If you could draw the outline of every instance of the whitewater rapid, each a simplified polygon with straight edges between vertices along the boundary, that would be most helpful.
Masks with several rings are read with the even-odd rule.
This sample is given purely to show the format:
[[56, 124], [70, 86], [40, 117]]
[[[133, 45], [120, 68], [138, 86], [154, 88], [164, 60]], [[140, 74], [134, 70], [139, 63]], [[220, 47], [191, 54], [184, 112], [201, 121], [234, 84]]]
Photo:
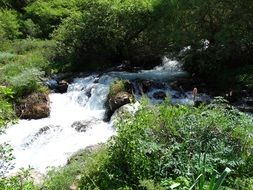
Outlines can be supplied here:
[[[132, 81], [139, 79], [162, 81], [172, 80], [178, 77], [184, 76], [186, 73], [182, 71], [178, 62], [164, 58], [163, 65], [148, 71], [141, 71], [137, 73], [121, 72], [114, 72], [106, 73], [101, 76], [95, 74], [85, 77], [79, 78], [75, 78], [68, 88], [68, 92], [63, 94], [55, 93], [49, 94], [50, 102], [50, 108], [51, 112], [48, 118], [36, 120], [21, 120], [17, 123], [7, 128], [6, 133], [0, 137], [0, 143], [7, 142], [12, 146], [15, 159], [15, 167], [12, 172], [16, 171], [20, 168], [25, 168], [32, 167], [36, 172], [45, 173], [51, 167], [62, 166], [66, 164], [69, 157], [75, 152], [88, 146], [106, 142], [112, 136], [116, 134], [112, 121], [107, 123], [103, 121], [105, 110], [104, 104], [106, 100], [109, 89], [111, 83], [118, 78]], [[168, 85], [163, 90], [166, 95], [170, 96], [172, 102], [185, 103], [192, 104], [191, 93], [187, 92], [181, 97], [173, 98], [177, 92], [173, 90]], [[158, 89], [153, 88], [146, 95], [152, 99], [152, 96]], [[141, 98], [136, 92], [136, 99]], [[154, 104], [158, 101], [153, 99]]]

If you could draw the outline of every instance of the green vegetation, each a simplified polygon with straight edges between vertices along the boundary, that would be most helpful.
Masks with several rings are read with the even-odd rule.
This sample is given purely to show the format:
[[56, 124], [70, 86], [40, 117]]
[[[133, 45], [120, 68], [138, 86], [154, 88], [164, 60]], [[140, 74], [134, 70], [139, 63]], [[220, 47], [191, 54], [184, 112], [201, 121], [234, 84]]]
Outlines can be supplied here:
[[14, 39], [18, 37], [21, 33], [19, 31], [20, 26], [18, 21], [17, 14], [15, 11], [11, 10], [4, 9], [0, 11], [0, 38], [1, 42], [3, 39]]
[[[249, 0], [241, 2], [231, 0], [227, 1], [209, 0], [186, 1], [182, 0], [127, 0], [123, 2], [119, 0], [87, 0], [83, 1], [75, 0], [27, 0], [18, 2], [10, 0], [2, 0], [0, 4], [0, 39], [11, 39], [31, 37], [47, 39], [53, 39], [57, 41], [57, 52], [54, 57], [60, 65], [69, 69], [70, 64], [75, 70], [84, 70], [102, 68], [128, 60], [134, 65], [145, 62], [148, 58], [173, 53], [181, 59], [186, 69], [204, 78], [211, 75], [215, 78], [223, 73], [223, 70], [250, 64], [252, 59], [252, 45], [253, 37], [252, 33], [253, 3]], [[182, 53], [183, 47], [191, 47]]]
[[129, 92], [130, 90], [130, 82], [128, 81], [121, 80], [117, 80], [113, 82], [110, 86], [109, 94], [108, 95], [109, 99], [114, 97], [118, 94], [116, 93], [123, 92]]
[[106, 64], [114, 62], [119, 62], [125, 59], [128, 59], [132, 56], [137, 56], [145, 52], [147, 41], [146, 36], [142, 33], [148, 26], [151, 19], [152, 0], [142, 1], [144, 0], [130, 0], [122, 2], [117, 0], [99, 0], [95, 1], [87, 0], [79, 4], [79, 11], [74, 14], [62, 22], [64, 23], [55, 31], [54, 36], [59, 43], [60, 54], [67, 55], [65, 56], [80, 67], [80, 63], [85, 64], [84, 67], [89, 67], [88, 63], [99, 67], [101, 63]]
[[[47, 91], [43, 84], [44, 78], [54, 73], [65, 71], [101, 70], [125, 62], [130, 63], [132, 67], [155, 63], [152, 58], [169, 54], [179, 58], [186, 70], [224, 91], [235, 86], [240, 91], [246, 88], [248, 93], [253, 93], [253, 19], [253, 0], [240, 1], [230, 0], [225, 1], [215, 0], [73, 0], [0, 0], [0, 134], [4, 133], [4, 126], [16, 119], [13, 109], [13, 103], [34, 92]], [[79, 182], [80, 189], [148, 189], [214, 189], [236, 189], [249, 190], [253, 188], [252, 119], [228, 106], [218, 104], [197, 108], [182, 106], [174, 107], [166, 104], [155, 107], [144, 105], [134, 118], [128, 118], [117, 123], [118, 135], [100, 150], [89, 156], [84, 156], [81, 166], [79, 160], [61, 169], [50, 172], [44, 184], [46, 189], [67, 189], [72, 182]], [[0, 179], [0, 187], [7, 190], [22, 189], [36, 189], [27, 172], [23, 170], [22, 175]], [[9, 144], [2, 144], [0, 148], [0, 177], [13, 166], [9, 163], [13, 158]], [[110, 88], [110, 97], [120, 91], [127, 88], [123, 81], [118, 81]], [[76, 179], [80, 174], [82, 179]]]
[[[165, 104], [158, 106], [152, 106], [143, 104], [141, 109], [137, 113], [134, 119], [131, 117], [122, 119], [117, 123], [118, 135], [110, 140], [108, 144], [104, 146], [90, 155], [85, 154], [75, 161], [81, 163], [82, 169], [78, 168], [76, 162], [72, 163], [64, 168], [59, 170], [55, 170], [50, 176], [49, 181], [53, 183], [47, 188], [52, 189], [65, 189], [74, 182], [78, 184], [80, 189], [144, 189], [152, 190], [157, 189], [201, 189], [205, 190], [210, 189], [214, 190], [221, 189], [252, 189], [252, 183], [253, 175], [252, 171], [253, 163], [252, 156], [253, 152], [252, 129], [253, 122], [252, 118], [223, 103], [216, 103], [198, 108], [183, 106], [176, 107]], [[81, 175], [81, 179], [75, 178]], [[62, 184], [68, 184], [63, 188]]]
[[211, 105], [209, 107], [195, 108], [187, 107], [183, 106], [175, 107], [167, 105], [162, 105], [157, 107], [145, 106], [137, 113], [136, 117], [126, 120], [120, 121], [118, 125], [118, 134], [111, 143], [106, 153], [97, 166], [96, 158], [89, 168], [89, 164], [81, 180], [81, 187], [93, 189], [97, 187], [100, 189], [117, 189], [127, 186], [133, 189], [141, 189], [141, 181], [146, 180], [153, 180], [155, 184], [167, 188], [175, 183], [180, 183], [180, 189], [188, 188], [200, 174], [202, 174], [200, 182], [208, 185], [211, 178], [219, 176], [227, 166], [232, 170], [224, 185], [230, 187], [237, 187], [232, 179], [252, 178], [252, 163], [252, 138], [248, 135], [252, 133], [252, 118], [238, 112], [238, 111], [221, 106]]
[[1, 190], [39, 190], [39, 189], [34, 183], [34, 181], [30, 174], [30, 170], [25, 170], [21, 169], [16, 176], [13, 176], [8, 178], [4, 177], [0, 178], [0, 186]]
[[4, 43], [1, 48], [0, 59], [0, 84], [8, 87], [12, 89], [16, 98], [22, 97], [33, 92], [43, 90], [42, 80], [45, 74], [50, 74], [52, 69], [51, 65], [53, 48], [54, 48], [54, 43], [50, 41], [44, 41], [29, 39], [24, 40], [17, 40], [10, 42], [9, 41]]

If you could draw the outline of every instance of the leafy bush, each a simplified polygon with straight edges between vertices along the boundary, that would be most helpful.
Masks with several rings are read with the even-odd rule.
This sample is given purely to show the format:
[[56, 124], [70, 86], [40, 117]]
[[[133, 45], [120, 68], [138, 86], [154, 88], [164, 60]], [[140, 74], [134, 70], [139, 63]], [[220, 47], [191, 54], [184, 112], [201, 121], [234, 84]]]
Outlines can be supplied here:
[[20, 27], [17, 14], [16, 12], [12, 10], [0, 9], [0, 40], [10, 39], [14, 39], [18, 37], [21, 34], [19, 30]]
[[64, 20], [54, 34], [54, 38], [59, 42], [59, 47], [60, 55], [62, 55], [75, 63], [80, 63], [77, 67], [88, 67], [93, 65], [103, 67], [102, 63], [107, 64], [112, 61], [117, 61], [128, 58], [133, 54], [137, 55], [138, 54], [137, 50], [144, 49], [148, 43], [144, 34], [145, 29], [149, 26], [152, 4], [152, 0], [140, 1], [141, 0], [136, 1], [130, 0], [122, 2], [115, 0], [111, 1], [107, 0], [99, 0], [93, 1], [91, 0], [81, 1], [79, 5], [80, 9], [70, 17]]
[[30, 172], [29, 168], [28, 170], [21, 169], [17, 175], [10, 177], [7, 178], [7, 177], [0, 178], [0, 187], [4, 190], [39, 190], [39, 189], [34, 183], [34, 181], [30, 173]]
[[22, 22], [22, 26], [21, 30], [23, 35], [26, 37], [38, 37], [42, 34], [41, 33], [39, 25], [35, 24], [32, 20], [33, 19], [27, 19]]
[[41, 33], [41, 37], [47, 38], [52, 31], [60, 24], [62, 19], [67, 17], [75, 11], [76, 7], [76, 0], [53, 0], [55, 1], [47, 0], [37, 0], [25, 7], [26, 13], [26, 17], [27, 17], [32, 20], [32, 22], [39, 26], [40, 28]]
[[5, 86], [0, 86], [0, 134], [2, 133], [2, 129], [1, 128], [5, 126], [9, 122], [15, 118], [14, 115], [13, 108], [11, 104], [7, 101], [9, 100], [9, 101], [13, 99], [14, 92], [9, 88], [3, 87]]
[[[214, 179], [218, 178], [225, 168], [229, 167], [232, 171], [226, 179], [223, 186], [232, 187], [236, 185], [233, 180], [237, 179], [242, 180], [253, 177], [252, 169], [253, 167], [252, 156], [253, 152], [252, 145], [253, 141], [251, 136], [253, 121], [251, 117], [240, 112], [226, 105], [213, 105], [198, 108], [183, 106], [174, 107], [169, 105], [164, 104], [156, 107], [146, 105], [137, 113], [135, 118], [124, 119], [119, 121], [117, 125], [118, 135], [114, 137], [106, 151], [95, 156], [90, 167], [88, 163], [80, 183], [81, 189], [92, 189], [96, 188], [101, 189], [117, 189], [121, 187], [129, 186], [133, 189], [142, 189], [142, 185], [153, 187], [160, 186], [168, 189], [172, 184], [179, 184], [179, 189], [189, 189], [200, 174], [204, 176], [205, 187]], [[153, 183], [143, 183], [142, 180], [153, 180]], [[201, 183], [197, 183], [196, 186], [201, 188]]]

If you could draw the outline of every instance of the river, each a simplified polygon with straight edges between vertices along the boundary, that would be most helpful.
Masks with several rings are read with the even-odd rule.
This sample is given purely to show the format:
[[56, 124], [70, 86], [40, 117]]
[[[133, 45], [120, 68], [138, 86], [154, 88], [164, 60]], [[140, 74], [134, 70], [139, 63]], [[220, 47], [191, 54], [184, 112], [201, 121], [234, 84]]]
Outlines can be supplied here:
[[135, 88], [135, 96], [138, 101], [142, 95], [138, 91], [137, 80], [150, 80], [165, 84], [164, 88], [152, 87], [145, 95], [150, 98], [152, 103], [158, 103], [162, 101], [152, 97], [158, 91], [165, 93], [170, 99], [172, 103], [193, 104], [191, 92], [179, 92], [174, 90], [168, 85], [168, 81], [172, 81], [179, 77], [187, 76], [187, 73], [183, 72], [180, 65], [177, 61], [164, 58], [162, 66], [158, 66], [151, 70], [140, 71], [135, 73], [125, 72], [109, 72], [102, 75], [92, 74], [88, 76], [84, 77], [75, 78], [68, 88], [68, 92], [63, 94], [55, 93], [49, 94], [50, 102], [50, 108], [51, 112], [48, 118], [33, 120], [19, 120], [19, 122], [7, 128], [6, 133], [1, 136], [0, 143], [7, 142], [13, 147], [14, 160], [15, 166], [12, 172], [16, 172], [20, 168], [25, 168], [32, 167], [36, 172], [45, 173], [51, 167], [56, 167], [65, 165], [69, 157], [75, 152], [88, 146], [106, 142], [112, 136], [117, 134], [113, 126], [113, 121], [107, 122], [103, 121], [105, 110], [104, 104], [106, 100], [110, 85], [117, 78], [130, 80]]

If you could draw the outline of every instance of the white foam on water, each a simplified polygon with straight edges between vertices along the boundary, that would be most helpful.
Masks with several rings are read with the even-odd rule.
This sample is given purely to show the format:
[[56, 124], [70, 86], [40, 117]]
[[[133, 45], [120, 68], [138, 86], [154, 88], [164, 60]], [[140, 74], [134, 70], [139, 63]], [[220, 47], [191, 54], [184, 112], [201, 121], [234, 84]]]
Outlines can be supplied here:
[[[14, 149], [13, 153], [15, 157], [15, 169], [11, 172], [13, 172], [22, 167], [26, 168], [29, 166], [42, 173], [47, 172], [47, 167], [54, 166], [61, 166], [66, 164], [68, 157], [75, 152], [87, 146], [105, 142], [113, 135], [115, 134], [115, 131], [111, 124], [102, 121], [105, 110], [103, 106], [109, 89], [109, 85], [94, 83], [95, 78], [91, 76], [91, 77], [75, 79], [73, 83], [69, 87], [68, 92], [64, 94], [49, 94], [51, 110], [50, 117], [48, 118], [36, 120], [21, 120], [16, 124], [8, 127], [5, 134], [1, 136], [0, 143], [6, 142], [10, 144]], [[86, 132], [79, 132], [72, 127], [71, 126], [75, 121], [91, 121], [91, 124]], [[90, 98], [86, 94], [88, 89], [90, 92]], [[96, 121], [95, 125], [92, 121]]]
[[[62, 94], [54, 93], [49, 95], [51, 111], [50, 117], [36, 120], [20, 120], [18, 123], [8, 127], [5, 134], [1, 135], [0, 143], [7, 142], [14, 148], [13, 153], [15, 157], [15, 167], [12, 172], [16, 171], [20, 168], [26, 168], [30, 166], [40, 173], [45, 173], [49, 167], [54, 167], [66, 165], [68, 159], [71, 155], [79, 150], [91, 145], [106, 142], [111, 136], [116, 134], [115, 130], [113, 127], [113, 122], [107, 123], [103, 121], [105, 110], [104, 106], [109, 90], [110, 84], [117, 78], [125, 79], [129, 80], [140, 79], [160, 81], [168, 81], [186, 74], [181, 69], [180, 64], [176, 61], [164, 57], [163, 65], [159, 66], [147, 71], [141, 71], [137, 73], [121, 72], [110, 72], [99, 77], [96, 75], [91, 75], [87, 77], [79, 78], [74, 79], [73, 83], [69, 85], [67, 93]], [[87, 121], [88, 127], [85, 132], [81, 132], [72, 127], [73, 123], [79, 121]], [[191, 102], [190, 92], [185, 97], [181, 97], [171, 100], [183, 103]], [[168, 95], [172, 96], [177, 93], [168, 86], [163, 91]], [[137, 102], [133, 107], [126, 108], [134, 113], [139, 106]], [[152, 94], [162, 89], [153, 89], [147, 94], [152, 100]], [[153, 99], [154, 102], [160, 102]], [[138, 95], [136, 95], [138, 100]]]

